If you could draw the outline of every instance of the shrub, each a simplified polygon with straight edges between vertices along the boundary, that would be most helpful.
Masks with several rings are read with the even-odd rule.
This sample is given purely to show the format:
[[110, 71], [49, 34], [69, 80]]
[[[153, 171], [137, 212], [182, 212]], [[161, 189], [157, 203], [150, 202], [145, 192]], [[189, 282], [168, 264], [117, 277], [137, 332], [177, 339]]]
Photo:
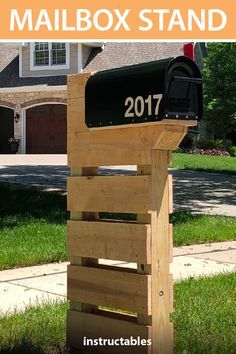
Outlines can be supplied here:
[[175, 153], [184, 153], [185, 152], [182, 148], [178, 147], [174, 152]]
[[200, 149], [215, 149], [217, 148], [216, 143], [215, 141], [211, 140], [205, 140], [201, 139], [203, 140], [199, 140], [197, 144], [197, 148]]
[[224, 150], [212, 149], [191, 149], [187, 151], [190, 154], [207, 155], [214, 156], [230, 156], [229, 152], [228, 152]]
[[215, 144], [217, 145], [215, 145], [217, 149], [226, 149], [227, 152], [232, 146], [232, 141], [230, 139], [226, 140], [225, 144], [224, 145], [223, 139], [217, 139], [216, 141], [215, 139]]
[[[232, 141], [228, 139], [225, 143], [225, 147], [224, 144], [224, 143], [222, 139], [218, 139], [214, 141], [212, 140], [199, 140], [197, 144], [197, 148], [199, 149], [208, 150], [226, 151], [232, 156], [236, 156], [236, 147], [233, 147], [232, 145]], [[219, 156], [221, 156], [220, 154]]]
[[229, 152], [231, 156], [236, 157], [236, 146], [231, 146], [228, 151]]

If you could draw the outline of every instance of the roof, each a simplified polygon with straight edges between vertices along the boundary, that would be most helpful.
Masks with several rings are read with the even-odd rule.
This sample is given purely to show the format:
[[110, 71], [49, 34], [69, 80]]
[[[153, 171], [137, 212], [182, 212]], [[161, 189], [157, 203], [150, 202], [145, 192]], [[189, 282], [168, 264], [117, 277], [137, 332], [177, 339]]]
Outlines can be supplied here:
[[60, 76], [35, 77], [29, 77], [23, 78], [19, 77], [19, 46], [0, 46], [0, 88], [30, 86], [43, 85], [45, 84], [51, 86], [66, 85], [67, 81], [66, 75]]
[[[85, 72], [106, 70], [119, 67], [153, 61], [161, 59], [183, 55], [183, 43], [176, 43], [141, 42], [123, 42], [121, 43], [106, 43], [104, 49], [98, 48], [93, 48], [84, 69]], [[0, 88], [25, 87], [35, 86], [39, 85], [58, 86], [66, 85], [67, 80], [66, 75], [60, 76], [34, 77], [19, 78], [19, 46], [14, 45], [4, 46], [0, 46]]]
[[183, 55], [183, 43], [172, 43], [140, 42], [124, 42], [120, 43], [106, 43], [103, 50], [94, 49], [91, 54], [85, 67], [84, 71], [98, 71], [121, 67], [124, 66], [138, 64], [176, 56]]

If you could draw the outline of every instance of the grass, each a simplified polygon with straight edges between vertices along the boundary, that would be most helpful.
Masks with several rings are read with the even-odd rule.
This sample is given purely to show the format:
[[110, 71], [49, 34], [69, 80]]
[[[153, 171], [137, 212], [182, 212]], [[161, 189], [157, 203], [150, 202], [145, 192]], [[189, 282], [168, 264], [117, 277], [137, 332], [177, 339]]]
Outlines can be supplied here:
[[236, 173], [236, 157], [228, 157], [210, 156], [196, 155], [180, 153], [173, 153], [173, 159], [171, 167], [173, 168], [180, 169], [195, 170], [202, 171], [215, 172], [232, 174]]
[[9, 353], [14, 354], [59, 354], [66, 352], [65, 347], [66, 315], [66, 311], [68, 307], [68, 303], [47, 304], [42, 307], [30, 308], [24, 313], [20, 313], [9, 317], [0, 318], [0, 353], [5, 354]]
[[65, 242], [66, 238], [66, 197], [57, 193], [49, 192], [42, 192], [36, 189], [22, 187], [6, 184], [0, 184], [0, 269], [4, 269], [18, 267], [27, 266], [44, 263], [63, 261], [67, 259], [67, 255]]
[[[175, 310], [173, 317], [175, 332], [175, 353], [180, 354], [220, 354], [224, 353], [231, 354], [235, 354], [236, 338], [236, 328], [235, 324], [236, 312], [235, 302], [236, 290], [236, 274], [230, 274], [205, 278], [196, 280], [192, 279], [175, 284]], [[41, 308], [32, 308], [27, 310], [25, 314], [18, 314], [13, 316], [0, 319], [0, 352], [3, 354], [9, 353], [10, 354], [53, 354], [66, 353], [65, 344], [66, 311], [68, 307], [67, 303], [52, 305], [47, 305]]]
[[176, 353], [189, 353], [193, 354], [208, 353], [220, 354], [224, 353], [231, 354], [235, 354], [236, 342], [236, 309], [235, 305], [236, 289], [236, 273], [232, 274], [216, 276], [212, 278], [204, 278], [200, 280], [193, 279], [182, 282], [175, 285], [175, 312], [173, 316], [175, 328], [175, 341]]
[[236, 218], [234, 217], [221, 216], [199, 215], [192, 215], [191, 213], [184, 211], [179, 211], [174, 213], [171, 217], [171, 221], [174, 226], [174, 246], [179, 246], [195, 244], [199, 244], [211, 242], [219, 242], [232, 240], [236, 240]]
[[[66, 220], [68, 216], [66, 210], [66, 196], [53, 192], [42, 192], [36, 189], [7, 184], [0, 184], [0, 270], [18, 267], [28, 266], [46, 263], [65, 261], [67, 260], [66, 244]], [[174, 245], [178, 246], [211, 242], [224, 241], [236, 239], [236, 218], [220, 216], [194, 215], [184, 211], [174, 212], [170, 220], [174, 225]], [[101, 217], [118, 219], [135, 220], [136, 216], [133, 214], [108, 214], [102, 213]]]
[[0, 247], [1, 247], [0, 254], [0, 269], [13, 268], [38, 264], [62, 261], [67, 260], [65, 239], [66, 240], [65, 234], [66, 234], [65, 224], [57, 224], [44, 219], [37, 219], [29, 217], [10, 217], [1, 218]]

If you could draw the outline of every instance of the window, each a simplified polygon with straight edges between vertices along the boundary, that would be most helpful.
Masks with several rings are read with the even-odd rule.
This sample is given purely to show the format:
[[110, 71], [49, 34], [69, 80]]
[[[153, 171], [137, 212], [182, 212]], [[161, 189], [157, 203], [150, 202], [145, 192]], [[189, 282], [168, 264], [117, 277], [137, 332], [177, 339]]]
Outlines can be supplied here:
[[37, 42], [35, 43], [31, 43], [31, 70], [37, 70], [58, 69], [69, 69], [69, 44], [63, 43], [59, 43]]
[[66, 64], [66, 50], [65, 43], [52, 43], [52, 65], [60, 65]]
[[37, 42], [39, 43], [35, 43], [34, 58], [34, 65], [36, 66], [49, 65], [49, 43], [43, 42]]

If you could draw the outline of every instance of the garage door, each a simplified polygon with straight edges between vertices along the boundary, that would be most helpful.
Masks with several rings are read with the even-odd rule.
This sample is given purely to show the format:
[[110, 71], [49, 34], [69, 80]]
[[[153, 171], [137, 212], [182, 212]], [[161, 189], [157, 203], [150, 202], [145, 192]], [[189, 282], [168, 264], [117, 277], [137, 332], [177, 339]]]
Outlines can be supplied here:
[[41, 105], [28, 109], [26, 115], [26, 152], [30, 154], [62, 154], [66, 153], [66, 141], [67, 129], [66, 116], [67, 114], [66, 109], [66, 105]]
[[11, 109], [0, 107], [0, 153], [4, 154], [10, 152], [9, 149], [8, 139], [14, 137], [14, 111]]

